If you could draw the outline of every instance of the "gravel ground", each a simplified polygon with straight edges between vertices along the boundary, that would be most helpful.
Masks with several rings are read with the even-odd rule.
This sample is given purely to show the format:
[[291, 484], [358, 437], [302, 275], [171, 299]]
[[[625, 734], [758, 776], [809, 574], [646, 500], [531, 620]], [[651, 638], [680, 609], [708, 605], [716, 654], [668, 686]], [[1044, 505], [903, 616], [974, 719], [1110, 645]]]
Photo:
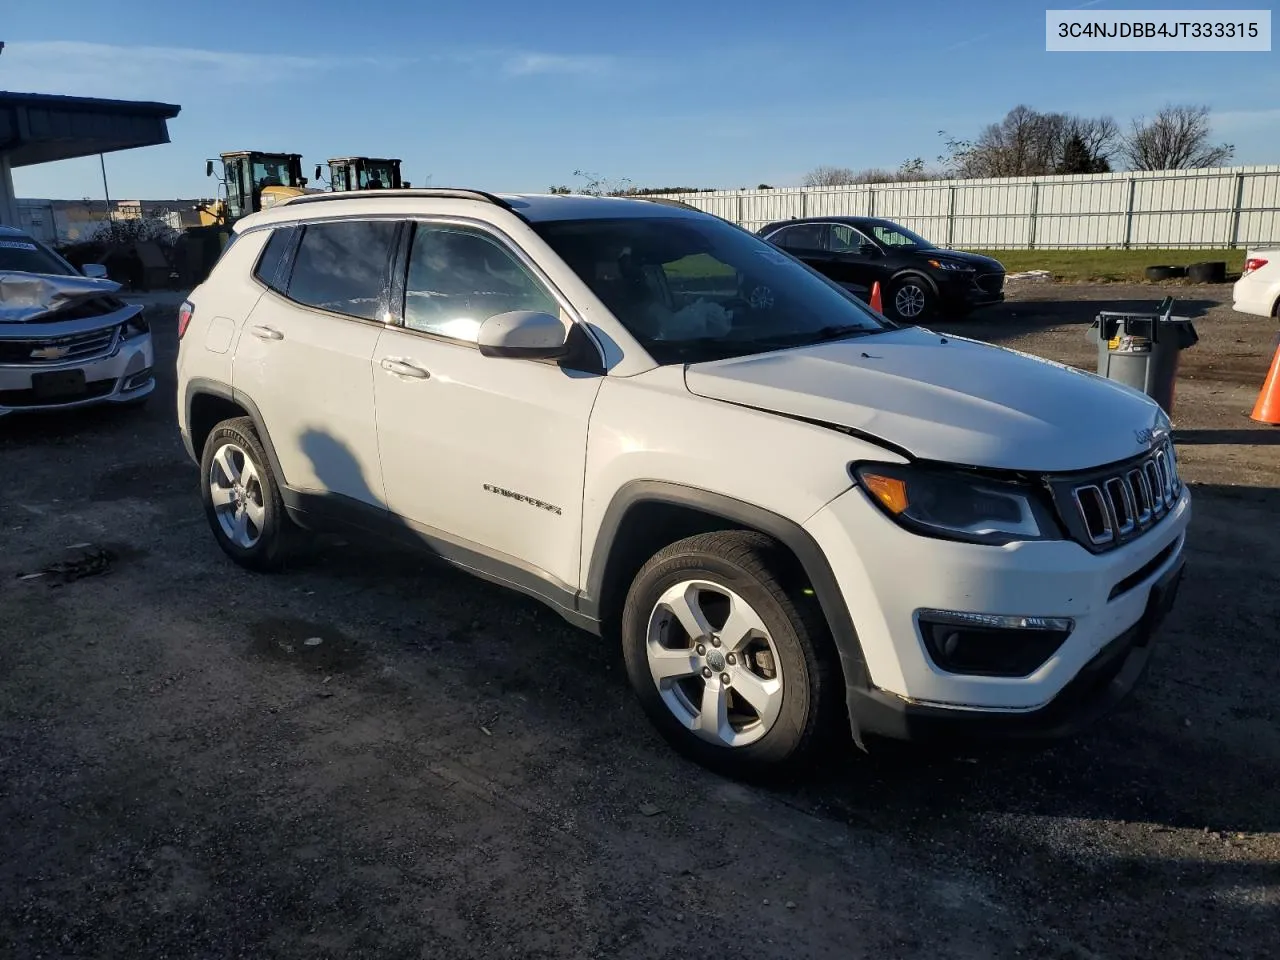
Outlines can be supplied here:
[[[1183, 958], [1275, 956], [1280, 908], [1280, 734], [1277, 688], [1280, 432], [1247, 419], [1264, 374], [1276, 324], [1231, 313], [1226, 288], [1177, 288], [1203, 338], [1185, 357], [1175, 417], [1183, 465], [1196, 497], [1188, 579], [1145, 684], [1124, 709], [1075, 741], [1035, 752], [841, 754], [804, 785], [772, 791], [733, 784], [678, 760], [651, 731], [627, 689], [617, 653], [519, 596], [406, 556], [333, 543], [292, 573], [256, 577], [226, 562], [207, 530], [174, 425], [172, 372], [147, 410], [0, 421], [0, 524], [6, 543], [0, 566], [0, 956], [16, 958], [449, 957], [680, 958], [714, 953], [746, 957]], [[947, 329], [1088, 367], [1093, 357], [1083, 333], [1100, 301], [1153, 303], [1159, 287], [1026, 285], [1006, 305]], [[19, 578], [101, 547], [116, 557], [96, 576]], [[157, 336], [166, 372], [176, 351], [171, 315], [160, 311]]]

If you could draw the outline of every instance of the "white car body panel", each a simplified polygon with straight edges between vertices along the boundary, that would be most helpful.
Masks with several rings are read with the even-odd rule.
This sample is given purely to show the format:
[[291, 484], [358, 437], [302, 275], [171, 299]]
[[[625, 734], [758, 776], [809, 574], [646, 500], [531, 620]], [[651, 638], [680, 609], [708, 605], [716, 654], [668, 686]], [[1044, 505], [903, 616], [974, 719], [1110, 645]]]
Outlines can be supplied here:
[[588, 423], [603, 377], [559, 369], [557, 365], [483, 356], [474, 348], [407, 331], [386, 328], [378, 341], [376, 359], [397, 358], [429, 371], [428, 379], [405, 378], [374, 364], [378, 440], [388, 506], [393, 514], [539, 570], [565, 585], [579, 585], [579, 550]]
[[[374, 416], [373, 355], [381, 331], [380, 325], [355, 321], [293, 303], [268, 290], [260, 298], [240, 330], [234, 356], [232, 383], [236, 391], [252, 397], [265, 421], [272, 424], [271, 437], [286, 483], [301, 492], [333, 492], [379, 508], [385, 503]], [[264, 339], [256, 334], [261, 330], [278, 332], [280, 339]]]
[[897, 455], [840, 432], [739, 406], [689, 396], [680, 367], [668, 366], [631, 378], [606, 378], [592, 414], [587, 460], [586, 496], [583, 505], [583, 568], [586, 572], [605, 515], [616, 494], [629, 482], [658, 481], [731, 497], [800, 524], [852, 485], [848, 464], [862, 458], [894, 463], [904, 462]]
[[1280, 309], [1280, 248], [1248, 249], [1245, 260], [1262, 259], [1267, 261], [1265, 266], [1242, 276], [1233, 286], [1233, 309], [1239, 312], [1273, 318]]

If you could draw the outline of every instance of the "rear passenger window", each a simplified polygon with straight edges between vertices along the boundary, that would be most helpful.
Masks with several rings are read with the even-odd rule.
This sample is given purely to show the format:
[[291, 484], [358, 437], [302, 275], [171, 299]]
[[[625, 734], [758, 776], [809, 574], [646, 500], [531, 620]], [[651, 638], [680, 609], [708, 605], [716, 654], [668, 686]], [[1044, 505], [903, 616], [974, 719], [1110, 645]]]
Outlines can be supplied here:
[[302, 235], [287, 288], [288, 298], [303, 304], [361, 319], [377, 320], [388, 275], [392, 248], [398, 224], [388, 220], [357, 220], [306, 225]]
[[803, 224], [784, 229], [772, 238], [772, 242], [788, 250], [822, 250], [824, 246], [824, 224]]
[[273, 229], [259, 260], [253, 275], [267, 286], [282, 293], [285, 285], [284, 278], [279, 276], [279, 268], [293, 235], [293, 227], [288, 226]]
[[474, 343], [481, 324], [491, 316], [511, 311], [534, 311], [559, 316], [560, 308], [553, 296], [507, 248], [483, 233], [469, 229], [418, 224], [409, 260], [404, 309], [404, 326], [409, 329]]

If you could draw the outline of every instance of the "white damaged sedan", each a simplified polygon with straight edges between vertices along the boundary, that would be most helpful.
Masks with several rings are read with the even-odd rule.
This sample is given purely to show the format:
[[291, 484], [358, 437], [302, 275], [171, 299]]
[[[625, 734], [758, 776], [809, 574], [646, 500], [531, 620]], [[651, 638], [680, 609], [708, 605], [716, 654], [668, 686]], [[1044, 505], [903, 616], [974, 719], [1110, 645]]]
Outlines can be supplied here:
[[129, 305], [116, 296], [121, 285], [104, 278], [106, 270], [88, 264], [83, 274], [61, 256], [22, 231], [0, 225], [0, 416], [14, 412], [73, 408], [106, 403], [142, 403], [154, 390], [154, 351], [149, 327], [141, 305]]

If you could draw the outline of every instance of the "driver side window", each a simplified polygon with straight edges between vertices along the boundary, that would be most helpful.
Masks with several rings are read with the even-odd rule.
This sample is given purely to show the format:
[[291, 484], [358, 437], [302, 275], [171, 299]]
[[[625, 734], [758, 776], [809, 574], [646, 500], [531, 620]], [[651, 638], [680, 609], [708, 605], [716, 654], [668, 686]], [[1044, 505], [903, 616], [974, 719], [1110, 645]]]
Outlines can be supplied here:
[[545, 287], [500, 243], [476, 230], [419, 223], [416, 228], [409, 259], [404, 308], [404, 328], [475, 344], [481, 324], [491, 316], [512, 311], [535, 311], [560, 316], [560, 305]]

